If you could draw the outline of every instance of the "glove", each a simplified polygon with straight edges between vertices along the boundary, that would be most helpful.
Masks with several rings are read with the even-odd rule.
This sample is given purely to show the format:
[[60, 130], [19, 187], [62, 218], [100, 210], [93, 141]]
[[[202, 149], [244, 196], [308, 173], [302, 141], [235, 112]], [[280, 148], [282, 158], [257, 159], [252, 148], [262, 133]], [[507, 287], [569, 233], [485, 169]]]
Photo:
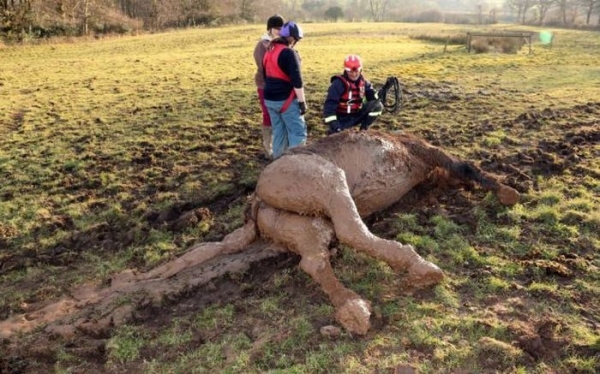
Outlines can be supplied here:
[[301, 115], [305, 115], [307, 111], [307, 106], [305, 102], [299, 102], [300, 112]]
[[335, 120], [329, 123], [329, 130], [328, 134], [334, 134], [342, 131], [342, 130], [341, 126], [337, 120]]

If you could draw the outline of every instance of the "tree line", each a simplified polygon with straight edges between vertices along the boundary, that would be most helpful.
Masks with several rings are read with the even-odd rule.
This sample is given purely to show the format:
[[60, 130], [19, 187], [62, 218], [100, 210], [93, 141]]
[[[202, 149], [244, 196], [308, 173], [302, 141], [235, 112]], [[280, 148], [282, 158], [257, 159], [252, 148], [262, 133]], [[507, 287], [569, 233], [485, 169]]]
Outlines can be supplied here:
[[424, 2], [420, 0], [0, 0], [0, 38], [11, 41], [20, 41], [26, 38], [42, 38], [56, 36], [77, 36], [95, 34], [130, 33], [143, 30], [159, 30], [184, 27], [244, 23], [261, 23], [275, 12], [300, 22], [319, 21], [372, 21], [477, 23], [514, 22], [524, 24], [547, 24], [568, 26], [579, 25], [600, 25], [600, 0], [502, 0], [440, 0]]
[[[548, 22], [559, 25], [576, 25], [578, 21], [582, 24], [588, 26], [593, 25], [600, 26], [600, 0], [507, 0], [506, 5], [516, 13], [516, 20], [521, 24], [530, 23], [538, 25], [542, 25]], [[597, 17], [595, 23], [593, 19], [594, 15]]]

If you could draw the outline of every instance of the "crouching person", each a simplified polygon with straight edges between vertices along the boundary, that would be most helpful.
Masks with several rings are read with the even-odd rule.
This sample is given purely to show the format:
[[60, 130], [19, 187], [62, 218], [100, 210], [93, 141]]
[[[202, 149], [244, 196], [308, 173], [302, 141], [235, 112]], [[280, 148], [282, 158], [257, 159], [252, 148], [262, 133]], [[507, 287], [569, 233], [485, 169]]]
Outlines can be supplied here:
[[344, 61], [344, 70], [342, 74], [332, 77], [325, 102], [323, 112], [325, 123], [329, 126], [328, 134], [336, 133], [355, 126], [359, 126], [361, 130], [367, 130], [382, 113], [383, 107], [377, 96], [377, 92], [369, 81], [365, 79], [362, 73], [363, 66], [360, 56], [356, 55], [348, 55]]

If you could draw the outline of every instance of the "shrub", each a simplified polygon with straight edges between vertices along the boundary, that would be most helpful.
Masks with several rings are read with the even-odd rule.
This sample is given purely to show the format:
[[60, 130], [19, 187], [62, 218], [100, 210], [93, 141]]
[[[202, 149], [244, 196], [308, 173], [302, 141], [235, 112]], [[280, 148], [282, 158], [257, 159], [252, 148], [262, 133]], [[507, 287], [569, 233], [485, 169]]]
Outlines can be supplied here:
[[414, 17], [415, 22], [437, 22], [439, 23], [444, 22], [444, 14], [438, 10], [433, 9], [431, 10], [427, 10], [418, 14]]
[[344, 14], [342, 8], [338, 6], [334, 6], [329, 8], [325, 11], [324, 16], [326, 20], [330, 20], [336, 23], [338, 19], [343, 18]]
[[131, 33], [132, 29], [129, 25], [125, 24], [95, 24], [93, 27], [93, 32], [97, 34], [117, 34], [121, 35]]
[[466, 38], [465, 34], [459, 34], [446, 35], [442, 34], [427, 34], [411, 35], [410, 38], [412, 39], [428, 41], [436, 43], [455, 45], [466, 45]]
[[476, 24], [477, 22], [477, 18], [473, 14], [465, 13], [446, 13], [444, 16], [444, 23], [451, 24]]
[[507, 53], [517, 53], [525, 43], [525, 38], [514, 37], [490, 36], [488, 37], [479, 37], [471, 39], [471, 49], [478, 53], [496, 52]]

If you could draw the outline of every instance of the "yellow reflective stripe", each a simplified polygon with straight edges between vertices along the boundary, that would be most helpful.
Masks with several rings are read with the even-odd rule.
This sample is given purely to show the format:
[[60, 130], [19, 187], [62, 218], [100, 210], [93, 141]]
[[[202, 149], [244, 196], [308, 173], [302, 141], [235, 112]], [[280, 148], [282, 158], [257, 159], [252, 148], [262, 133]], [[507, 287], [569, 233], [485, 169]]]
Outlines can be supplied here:
[[380, 111], [378, 112], [370, 112], [369, 111], [368, 116], [378, 116], [382, 114], [382, 112]]
[[332, 116], [327, 117], [324, 119], [325, 123], [329, 123], [330, 122], [335, 121], [337, 120], [337, 116], [336, 115], [332, 115]]

